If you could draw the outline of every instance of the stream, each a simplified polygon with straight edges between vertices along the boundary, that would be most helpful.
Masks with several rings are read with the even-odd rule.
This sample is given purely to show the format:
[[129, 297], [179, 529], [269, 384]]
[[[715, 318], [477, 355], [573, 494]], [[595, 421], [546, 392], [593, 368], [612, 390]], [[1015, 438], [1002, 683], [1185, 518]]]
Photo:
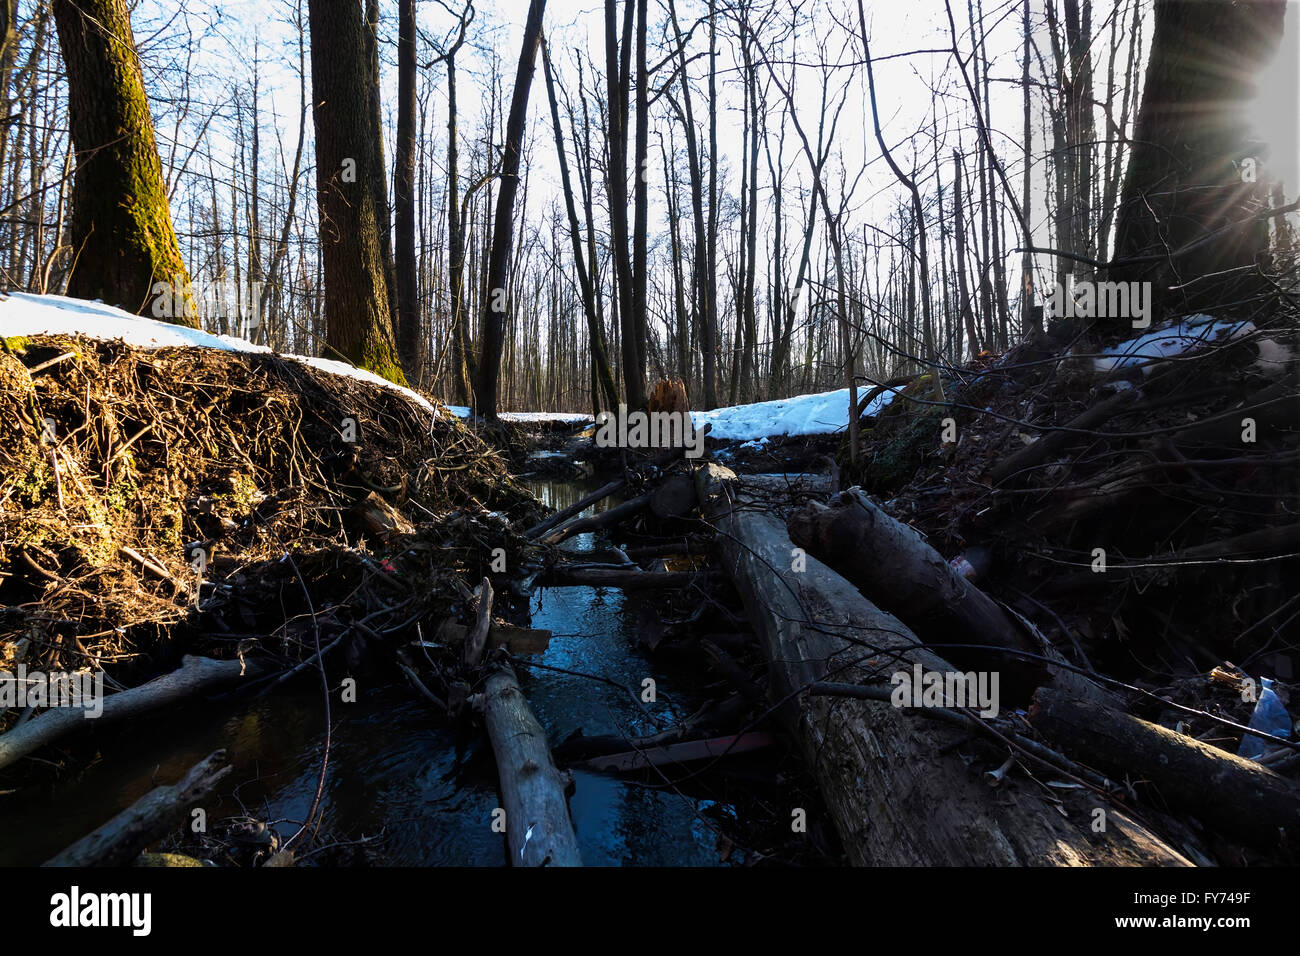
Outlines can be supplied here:
[[[317, 784], [324, 733], [320, 694], [303, 689], [256, 698], [192, 704], [96, 731], [97, 758], [74, 778], [0, 795], [0, 865], [36, 865], [108, 820], [161, 782], [174, 782], [191, 765], [221, 746], [231, 750], [233, 770], [205, 803], [209, 824], [243, 813], [268, 822], [287, 838], [309, 811]], [[410, 866], [506, 866], [505, 835], [491, 831], [492, 811], [499, 805], [493, 756], [484, 735], [467, 739], [430, 711], [426, 702], [402, 682], [377, 685], [359, 681], [357, 704], [333, 704], [335, 727], [322, 806], [324, 843], [377, 837], [368, 845], [378, 863]], [[697, 708], [703, 700], [688, 675], [667, 674], [635, 649], [635, 597], [612, 588], [539, 588], [531, 599], [532, 626], [555, 632], [546, 652], [526, 659], [555, 668], [608, 678], [639, 691], [646, 677], [656, 680], [658, 702], [647, 706], [661, 725], [654, 727], [626, 691], [589, 678], [538, 667], [516, 667], [522, 687], [553, 745], [580, 728], [585, 734], [650, 733]], [[570, 808], [585, 865], [608, 866], [720, 866], [716, 833], [701, 815], [712, 802], [640, 781], [575, 770]], [[595, 482], [536, 481], [529, 487], [552, 508], [564, 508], [595, 487]], [[575, 553], [594, 550], [596, 536], [584, 533], [562, 545]]]

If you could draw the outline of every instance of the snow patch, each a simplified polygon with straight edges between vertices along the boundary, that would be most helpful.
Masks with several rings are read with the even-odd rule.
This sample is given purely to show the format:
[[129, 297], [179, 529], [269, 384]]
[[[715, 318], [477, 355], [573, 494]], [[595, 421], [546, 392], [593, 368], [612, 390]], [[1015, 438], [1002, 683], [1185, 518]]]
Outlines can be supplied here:
[[1236, 322], [1216, 319], [1208, 314], [1196, 314], [1185, 318], [1171, 326], [1147, 333], [1113, 347], [1103, 350], [1102, 356], [1094, 359], [1094, 367], [1099, 372], [1109, 372], [1117, 369], [1136, 366], [1143, 367], [1144, 373], [1149, 372], [1154, 362], [1187, 354], [1209, 344], [1220, 344], [1252, 333], [1256, 330], [1254, 324], [1248, 321]]
[[[0, 294], [0, 334], [6, 336], [69, 335], [104, 340], [120, 339], [128, 345], [145, 348], [182, 347], [205, 347], [226, 351], [252, 353], [272, 353], [272, 349], [230, 336], [213, 334], [132, 314], [106, 304], [62, 296], [11, 292]], [[441, 414], [434, 405], [414, 391], [391, 382], [367, 370], [357, 368], [345, 362], [315, 357], [276, 353], [281, 357], [330, 373], [378, 385], [400, 393], [435, 416]]]
[[[848, 426], [849, 390], [845, 388], [830, 392], [801, 395], [785, 399], [721, 408], [705, 412], [691, 412], [695, 428], [711, 425], [710, 437], [718, 440], [751, 441], [763, 438], [810, 435], [834, 433]], [[868, 415], [876, 414], [893, 400], [895, 392], [888, 389], [872, 401], [865, 410]]]

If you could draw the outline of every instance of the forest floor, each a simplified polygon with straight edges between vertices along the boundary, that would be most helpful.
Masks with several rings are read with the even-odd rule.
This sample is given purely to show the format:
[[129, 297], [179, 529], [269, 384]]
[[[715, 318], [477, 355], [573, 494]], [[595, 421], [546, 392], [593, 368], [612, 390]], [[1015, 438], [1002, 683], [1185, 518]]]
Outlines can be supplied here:
[[[114, 689], [138, 687], [190, 657], [250, 663], [254, 686], [308, 679], [327, 655], [351, 672], [380, 664], [405, 675], [449, 718], [470, 720], [485, 675], [524, 618], [533, 581], [619, 579], [617, 586], [663, 588], [663, 602], [640, 626], [648, 652], [680, 657], [713, 674], [718, 696], [692, 723], [693, 740], [739, 738], [770, 726], [764, 663], [736, 592], [710, 566], [711, 525], [696, 514], [694, 497], [679, 459], [650, 462], [577, 436], [580, 426], [517, 420], [481, 434], [443, 406], [375, 382], [260, 351], [110, 341], [24, 329], [0, 350], [0, 671], [105, 672]], [[1300, 441], [1293, 316], [1282, 310], [1268, 321], [1183, 320], [1141, 338], [1060, 342], [1038, 339], [973, 365], [912, 377], [890, 402], [869, 385], [862, 388], [862, 446], [852, 456], [842, 429], [707, 441], [706, 456], [744, 474], [817, 473], [825, 483], [794, 497], [826, 500], [855, 484], [1081, 671], [1119, 691], [1132, 715], [1234, 754], [1259, 707], [1241, 691], [1246, 682], [1268, 676], [1285, 706], [1296, 666], [1298, 597], [1288, 585], [1300, 547], [1300, 496], [1291, 477]], [[519, 480], [530, 474], [615, 478], [632, 509], [601, 528], [615, 550], [605, 562], [571, 563], [553, 545], [588, 526], [580, 516], [539, 534], [544, 511]], [[1130, 780], [1123, 787], [1132, 805], [1182, 813], [1176, 842], [1194, 861], [1233, 864], [1290, 860], [1288, 845], [1246, 840], [1175, 805], [1148, 781]], [[50, 761], [3, 761], [4, 786], [21, 787], [62, 772]], [[49, 719], [11, 703], [0, 709], [0, 743]], [[1289, 748], [1272, 741], [1260, 756], [1285, 780], [1300, 769]], [[611, 742], [570, 740], [557, 751], [568, 761], [610, 755]], [[837, 859], [835, 836], [822, 833], [815, 859]], [[774, 844], [767, 859], [792, 862], [799, 852]]]

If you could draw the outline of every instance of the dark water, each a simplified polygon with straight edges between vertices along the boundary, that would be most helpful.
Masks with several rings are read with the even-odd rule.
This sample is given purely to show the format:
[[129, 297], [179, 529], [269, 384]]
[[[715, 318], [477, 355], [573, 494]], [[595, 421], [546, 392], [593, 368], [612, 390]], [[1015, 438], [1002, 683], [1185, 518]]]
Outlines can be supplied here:
[[[324, 731], [320, 696], [306, 692], [257, 699], [197, 704], [99, 730], [91, 726], [99, 756], [79, 776], [53, 786], [0, 795], [0, 865], [35, 865], [101, 824], [160, 782], [173, 782], [193, 763], [220, 746], [232, 751], [234, 769], [220, 790], [206, 801], [209, 823], [244, 813], [269, 822], [287, 836], [308, 813], [317, 784]], [[356, 704], [333, 703], [335, 724], [323, 805], [323, 832], [334, 841], [379, 836], [372, 845], [386, 862], [403, 865], [505, 866], [505, 836], [491, 832], [492, 811], [499, 805], [492, 754], [485, 738], [459, 740], [405, 684], [372, 687], [361, 681]], [[575, 770], [576, 790], [569, 803], [586, 865], [718, 865], [715, 834], [699, 815], [710, 802], [629, 781]], [[634, 609], [621, 591], [575, 587], [540, 589], [532, 600], [533, 626], [556, 632], [547, 652], [530, 659], [558, 668], [610, 678], [639, 692], [643, 678], [656, 679], [658, 701], [646, 706], [660, 723], [699, 706], [692, 688], [657, 671], [649, 660], [633, 651]], [[590, 679], [542, 669], [520, 667], [520, 683], [554, 744], [579, 727], [587, 734], [658, 730], [624, 690]], [[544, 482], [533, 485], [536, 493], [557, 508], [573, 502], [595, 486]], [[594, 536], [582, 534], [564, 545], [575, 552], [592, 549]]]

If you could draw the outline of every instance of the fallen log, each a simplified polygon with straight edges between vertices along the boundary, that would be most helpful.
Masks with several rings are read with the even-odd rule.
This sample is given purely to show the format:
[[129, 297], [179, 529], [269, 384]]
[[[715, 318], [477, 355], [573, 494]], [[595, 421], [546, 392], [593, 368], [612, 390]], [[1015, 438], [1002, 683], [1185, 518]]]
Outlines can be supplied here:
[[[578, 501], [524, 532], [526, 538], [536, 539], [588, 508], [622, 489], [627, 483], [627, 475], [609, 482]], [[684, 447], [670, 448], [651, 459], [649, 463], [652, 467], [659, 468], [664, 467], [684, 453]], [[703, 431], [706, 436], [711, 429], [712, 425], [705, 425]]]
[[694, 509], [696, 503], [693, 482], [688, 474], [674, 474], [669, 477], [650, 494], [650, 510], [658, 518], [663, 519], [684, 517]]
[[[268, 670], [262, 663], [239, 660], [222, 661], [185, 655], [180, 669], [134, 688], [104, 697], [102, 713], [92, 722], [99, 724], [135, 716], [188, 698], [208, 688], [243, 678], [253, 679]], [[83, 709], [51, 708], [42, 715], [0, 735], [0, 769], [78, 728], [90, 725]]]
[[749, 705], [741, 694], [733, 694], [720, 702], [707, 704], [694, 714], [664, 731], [648, 735], [630, 737], [619, 735], [582, 735], [579, 731], [554, 747], [555, 758], [562, 763], [569, 764], [631, 750], [645, 750], [692, 739], [702, 734], [716, 734], [736, 728], [749, 709]]
[[647, 544], [636, 546], [629, 546], [622, 549], [624, 554], [634, 561], [681, 555], [699, 555], [707, 553], [711, 545], [711, 539], [703, 535], [692, 534], [678, 538], [664, 541], [658, 544]]
[[817, 680], [875, 684], [918, 663], [926, 670], [952, 672], [952, 665], [918, 644], [915, 635], [815, 557], [807, 557], [802, 571], [792, 569], [793, 546], [783, 521], [757, 510], [731, 508], [739, 490], [730, 471], [709, 463], [696, 474], [702, 510], [716, 523], [723, 566], [738, 589], [768, 661], [772, 696], [817, 782], [850, 862], [857, 865], [1190, 865], [1184, 856], [1116, 809], [1106, 833], [1091, 832], [1091, 801], [1061, 806], [1045, 798], [1038, 786], [1006, 785], [995, 792], [955, 751], [965, 732], [945, 723], [915, 719], [889, 704], [804, 693]]
[[1132, 389], [1118, 392], [1094, 405], [1067, 423], [1063, 429], [1048, 430], [1046, 434], [1004, 459], [991, 469], [989, 476], [994, 485], [998, 485], [1042, 463], [1063, 448], [1073, 439], [1077, 438], [1077, 430], [1094, 429], [1124, 411], [1139, 396], [1137, 390]]
[[581, 866], [581, 859], [565, 796], [566, 780], [555, 767], [544, 731], [534, 716], [511, 668], [505, 664], [488, 677], [483, 702], [485, 722], [498, 767], [511, 865], [517, 866]]
[[626, 478], [619, 478], [609, 482], [581, 499], [574, 504], [560, 511], [526, 531], [524, 536], [533, 539], [537, 538], [588, 508], [622, 489], [626, 484]]
[[[511, 655], [544, 653], [553, 635], [552, 630], [528, 628], [494, 622], [489, 625], [486, 644], [488, 650], [504, 646]], [[452, 620], [448, 619], [439, 626], [434, 635], [434, 641], [443, 644], [463, 644], [467, 639], [471, 629]]]
[[[928, 645], [987, 645], [1035, 655], [1061, 657], [1050, 648], [1030, 641], [1025, 632], [1005, 610], [955, 570], [914, 529], [890, 516], [857, 489], [842, 493], [828, 506], [812, 502], [793, 512], [786, 521], [791, 540], [849, 580], [882, 609], [898, 616]], [[954, 647], [947, 655], [956, 662], [986, 667], [994, 661], [1014, 694], [1026, 699], [1035, 688], [1049, 681], [1080, 696], [1115, 698], [1072, 670], [1052, 669], [1038, 660]]]
[[647, 494], [629, 500], [598, 514], [573, 519], [541, 536], [541, 540], [547, 544], [556, 545], [578, 534], [598, 530], [616, 525], [638, 514], [649, 506], [651, 496]]
[[633, 568], [629, 569], [605, 567], [591, 567], [556, 565], [547, 572], [544, 583], [549, 586], [575, 586], [614, 587], [632, 590], [642, 590], [658, 588], [676, 589], [686, 587], [699, 578], [702, 572], [685, 571], [677, 572], [654, 572]]
[[766, 491], [772, 493], [785, 493], [802, 496], [823, 497], [833, 494], [836, 490], [833, 476], [829, 475], [808, 473], [767, 473], [761, 474], [744, 475], [743, 481], [747, 489]]
[[201, 800], [231, 771], [227, 751], [218, 749], [190, 769], [177, 784], [156, 787], [103, 825], [54, 856], [42, 865], [51, 867], [126, 866], [135, 861], [144, 849], [173, 825], [188, 809]]
[[744, 734], [681, 742], [593, 757], [574, 765], [578, 768], [600, 772], [616, 771], [625, 772], [747, 753], [770, 746], [776, 741], [770, 733], [752, 732]]
[[484, 577], [474, 593], [477, 600], [476, 617], [475, 623], [468, 635], [463, 650], [463, 661], [467, 667], [476, 667], [481, 661], [489, 631], [494, 594], [488, 578]]
[[1158, 798], [1174, 808], [1190, 812], [1217, 829], [1271, 851], [1300, 837], [1300, 786], [1260, 764], [1147, 721], [1049, 688], [1039, 689], [1028, 715], [1031, 724], [1074, 758], [1113, 774], [1147, 781]]

